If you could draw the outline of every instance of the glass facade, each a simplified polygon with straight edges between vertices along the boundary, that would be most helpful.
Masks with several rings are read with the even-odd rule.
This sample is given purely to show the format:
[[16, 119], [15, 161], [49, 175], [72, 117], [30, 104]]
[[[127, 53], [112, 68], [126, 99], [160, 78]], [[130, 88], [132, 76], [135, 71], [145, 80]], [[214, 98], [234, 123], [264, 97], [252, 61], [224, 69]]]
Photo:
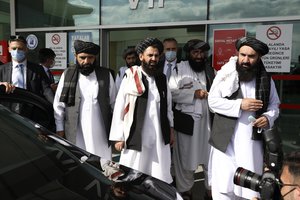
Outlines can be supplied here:
[[10, 34], [10, 5], [9, 0], [0, 0], [0, 40], [5, 39], [3, 38], [8, 38]]
[[[214, 30], [244, 29], [247, 35], [256, 37], [256, 30], [259, 25], [277, 25], [292, 24], [292, 43], [290, 63], [288, 67], [290, 72], [272, 73], [281, 101], [281, 113], [278, 122], [283, 137], [285, 149], [300, 148], [300, 128], [299, 124], [300, 116], [300, 31], [300, 0], [291, 0], [287, 2], [280, 0], [252, 0], [248, 1], [238, 0], [228, 0], [224, 1], [214, 0], [131, 0], [127, 1], [119, 0], [14, 0], [0, 0], [0, 39], [7, 40], [9, 35], [15, 33], [24, 35], [35, 34], [39, 41], [37, 48], [30, 51], [30, 58], [35, 62], [37, 50], [45, 46], [45, 34], [55, 32], [73, 33], [87, 32], [92, 35], [91, 40], [101, 46], [100, 62], [102, 66], [111, 68], [117, 72], [120, 66], [125, 65], [122, 55], [123, 50], [129, 46], [134, 46], [141, 40], [148, 36], [156, 37], [162, 40], [168, 37], [177, 38], [180, 48], [190, 39], [196, 38], [208, 41], [212, 52], [214, 43]], [[14, 2], [15, 8], [14, 13], [10, 13], [10, 2]]]
[[133, 0], [128, 1], [118, 0], [110, 1], [112, 0], [102, 0], [101, 7], [101, 24], [105, 25], [128, 24], [154, 23], [167, 22], [179, 22], [186, 21], [207, 20], [207, 0], [154, 0], [145, 1], [137, 0], [133, 1]]
[[31, 1], [15, 0], [16, 8], [16, 28], [53, 27], [76, 26], [99, 25], [100, 21], [99, 4], [99, 0], [83, 0], [85, 1], [77, 0], [29, 0]]
[[214, 20], [237, 19], [249, 18], [272, 17], [279, 16], [283, 17], [284, 16], [290, 16], [299, 15], [300, 0], [292, 0], [288, 2], [280, 0], [248, 0], [250, 1], [232, 0], [221, 1], [219, 0], [210, 0], [209, 20]]

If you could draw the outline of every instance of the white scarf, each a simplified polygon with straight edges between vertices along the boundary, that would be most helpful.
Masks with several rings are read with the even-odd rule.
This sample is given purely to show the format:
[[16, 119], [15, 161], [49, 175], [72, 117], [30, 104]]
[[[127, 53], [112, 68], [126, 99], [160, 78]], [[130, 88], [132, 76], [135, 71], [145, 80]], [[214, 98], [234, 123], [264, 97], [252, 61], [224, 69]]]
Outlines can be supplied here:
[[[123, 81], [126, 81], [126, 86], [124, 90], [125, 96], [125, 104], [123, 120], [124, 122], [124, 138], [126, 142], [128, 138], [130, 133], [130, 129], [133, 121], [133, 117], [135, 108], [135, 105], [137, 97], [142, 95], [145, 91], [145, 87], [142, 81], [142, 71], [141, 67], [137, 66], [134, 66], [126, 70], [126, 78], [123, 79]], [[125, 142], [125, 147], [123, 148], [126, 148], [126, 144]]]
[[236, 64], [238, 57], [236, 56], [232, 57], [231, 57], [228, 62], [224, 65], [222, 67], [217, 73], [217, 75], [214, 80], [214, 84], [213, 85], [220, 88], [219, 91], [221, 91], [221, 96], [224, 97], [230, 97], [233, 93], [237, 91], [239, 87], [239, 82], [238, 73], [236, 70]]

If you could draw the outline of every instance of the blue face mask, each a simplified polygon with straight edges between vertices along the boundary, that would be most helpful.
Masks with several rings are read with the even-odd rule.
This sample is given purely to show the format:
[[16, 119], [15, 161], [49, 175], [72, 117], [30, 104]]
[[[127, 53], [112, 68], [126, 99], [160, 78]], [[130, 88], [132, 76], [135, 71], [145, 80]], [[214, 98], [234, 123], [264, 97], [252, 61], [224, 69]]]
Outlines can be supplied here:
[[18, 62], [23, 61], [25, 58], [25, 51], [21, 50], [17, 50], [18, 49], [14, 50], [11, 50], [10, 52], [12, 59]]
[[176, 51], [167, 51], [166, 50], [165, 55], [166, 60], [170, 62], [176, 59], [177, 53]]

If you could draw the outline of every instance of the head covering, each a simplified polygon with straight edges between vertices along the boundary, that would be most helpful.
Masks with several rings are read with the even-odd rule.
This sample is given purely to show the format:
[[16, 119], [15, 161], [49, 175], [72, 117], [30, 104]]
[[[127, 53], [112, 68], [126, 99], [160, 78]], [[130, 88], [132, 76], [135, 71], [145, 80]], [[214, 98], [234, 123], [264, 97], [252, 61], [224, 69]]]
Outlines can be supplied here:
[[86, 53], [96, 55], [98, 54], [100, 50], [100, 46], [97, 45], [91, 42], [87, 42], [79, 40], [75, 40], [74, 43], [74, 47], [76, 55], [77, 54], [82, 53]]
[[237, 50], [239, 51], [240, 48], [245, 45], [250, 47], [254, 49], [257, 53], [261, 54], [261, 57], [269, 52], [269, 49], [267, 45], [259, 40], [255, 38], [249, 37], [243, 37], [236, 41], [235, 45]]
[[142, 41], [136, 46], [136, 50], [138, 54], [143, 53], [145, 50], [146, 49], [150, 46], [154, 47], [158, 49], [160, 55], [163, 51], [163, 45], [161, 41], [156, 38], [148, 37], [150, 38], [147, 38]]
[[123, 51], [123, 59], [125, 60], [128, 55], [132, 55], [133, 54], [137, 56], [135, 57], [138, 57], [137, 53], [134, 47], [130, 47], [126, 49]]
[[201, 40], [197, 39], [192, 39], [190, 40], [184, 45], [183, 50], [188, 53], [189, 52], [192, 50], [199, 49], [203, 50], [204, 51], [208, 51], [210, 48], [209, 44]]

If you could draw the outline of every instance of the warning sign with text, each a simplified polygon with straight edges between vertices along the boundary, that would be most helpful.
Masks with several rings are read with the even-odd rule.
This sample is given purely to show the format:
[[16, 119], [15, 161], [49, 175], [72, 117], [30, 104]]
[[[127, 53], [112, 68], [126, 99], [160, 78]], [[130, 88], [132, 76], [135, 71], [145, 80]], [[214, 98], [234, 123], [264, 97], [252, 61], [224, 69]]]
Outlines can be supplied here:
[[236, 51], [235, 44], [236, 40], [242, 37], [244, 37], [246, 32], [245, 29], [230, 29], [226, 30], [222, 29], [223, 30], [214, 30], [213, 45], [213, 67], [217, 70], [219, 70], [222, 66], [228, 62], [230, 57], [236, 55]]
[[49, 48], [50, 48], [55, 52], [56, 56], [55, 61], [55, 66], [51, 69], [65, 69], [67, 66], [67, 34], [65, 33], [46, 33], [46, 47]]
[[267, 44], [269, 48], [269, 53], [261, 58], [268, 72], [290, 72], [291, 55], [292, 45], [292, 36], [293, 24], [279, 24], [277, 25], [263, 25], [257, 26], [256, 33], [256, 38]]

